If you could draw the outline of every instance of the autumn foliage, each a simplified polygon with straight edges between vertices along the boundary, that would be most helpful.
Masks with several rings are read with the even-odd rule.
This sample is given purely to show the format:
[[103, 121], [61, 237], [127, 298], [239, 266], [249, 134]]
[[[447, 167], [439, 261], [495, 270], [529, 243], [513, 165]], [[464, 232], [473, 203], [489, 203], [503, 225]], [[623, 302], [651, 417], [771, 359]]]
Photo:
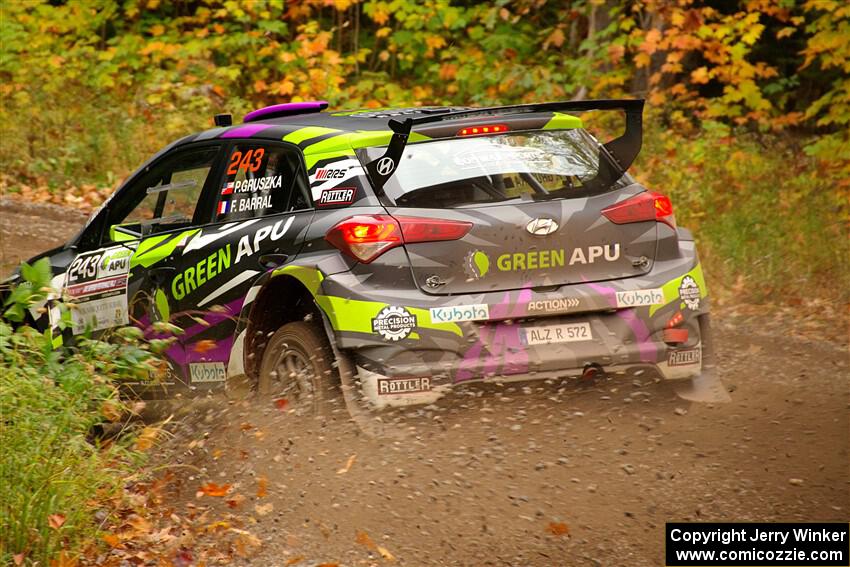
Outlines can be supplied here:
[[[838, 0], [574, 0], [513, 0], [487, 3], [455, 0], [300, 0], [296, 1], [162, 0], [31, 1], [3, 3], [0, 21], [3, 56], [0, 60], [0, 119], [3, 125], [0, 187], [27, 200], [48, 200], [89, 209], [101, 202], [121, 179], [166, 143], [190, 132], [210, 127], [213, 113], [232, 112], [238, 121], [245, 112], [264, 104], [312, 99], [328, 100], [332, 109], [434, 104], [503, 104], [589, 97], [640, 97], [648, 99], [646, 148], [635, 168], [641, 179], [673, 194], [681, 219], [700, 226], [713, 271], [758, 278], [797, 277], [801, 269], [814, 280], [835, 267], [820, 264], [812, 252], [846, 242], [850, 189], [850, 6]], [[827, 217], [826, 229], [792, 247], [774, 235], [814, 230]], [[744, 224], [707, 216], [708, 210], [742, 215]], [[758, 162], [763, 173], [751, 182], [747, 177], [747, 161]], [[764, 263], [757, 254], [778, 246], [776, 259]]]

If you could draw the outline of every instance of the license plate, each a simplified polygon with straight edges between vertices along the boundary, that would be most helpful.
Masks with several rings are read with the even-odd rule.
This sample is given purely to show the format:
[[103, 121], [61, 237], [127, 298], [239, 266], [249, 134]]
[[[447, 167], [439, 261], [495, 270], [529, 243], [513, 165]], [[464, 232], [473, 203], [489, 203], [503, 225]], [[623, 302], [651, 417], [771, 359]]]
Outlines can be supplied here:
[[589, 323], [578, 323], [546, 325], [524, 327], [520, 329], [520, 339], [523, 344], [528, 345], [535, 345], [559, 343], [584, 341], [592, 339], [591, 327]]

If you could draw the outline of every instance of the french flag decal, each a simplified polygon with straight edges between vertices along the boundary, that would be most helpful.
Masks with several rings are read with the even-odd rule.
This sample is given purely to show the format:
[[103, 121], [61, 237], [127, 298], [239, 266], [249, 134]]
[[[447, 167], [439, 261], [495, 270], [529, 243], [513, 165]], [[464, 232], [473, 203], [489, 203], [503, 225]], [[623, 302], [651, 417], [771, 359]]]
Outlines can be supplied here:
[[219, 203], [218, 209], [218, 213], [219, 215], [226, 214], [228, 211], [230, 204], [231, 203], [227, 201], [223, 201]]
[[232, 181], [225, 184], [221, 191], [221, 195], [229, 195], [233, 193], [234, 189], [234, 182]]

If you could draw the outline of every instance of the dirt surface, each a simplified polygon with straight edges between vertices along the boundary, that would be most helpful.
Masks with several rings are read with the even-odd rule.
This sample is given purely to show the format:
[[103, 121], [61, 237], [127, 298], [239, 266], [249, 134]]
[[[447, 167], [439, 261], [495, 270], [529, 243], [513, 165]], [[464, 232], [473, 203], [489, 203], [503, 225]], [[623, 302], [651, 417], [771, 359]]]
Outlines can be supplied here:
[[[732, 392], [731, 404], [688, 404], [649, 377], [603, 379], [591, 384], [514, 384], [464, 389], [436, 407], [409, 411], [402, 419], [387, 418], [389, 428], [403, 431], [402, 437], [368, 438], [347, 420], [342, 407], [326, 421], [304, 417], [269, 400], [196, 402], [183, 408], [192, 412], [168, 425], [171, 434], [153, 456], [158, 476], [170, 471], [159, 517], [174, 534], [191, 519], [205, 528], [183, 536], [174, 553], [216, 563], [259, 566], [374, 565], [501, 565], [662, 566], [665, 521], [850, 521], [850, 475], [848, 469], [850, 366], [843, 330], [816, 320], [766, 314], [730, 306], [716, 313], [714, 323], [721, 377]], [[8, 263], [54, 245], [74, 229], [71, 217], [0, 204], [4, 270]], [[198, 494], [214, 485], [227, 493], [222, 497]]]
[[40, 253], [63, 243], [81, 228], [87, 217], [84, 213], [54, 205], [44, 204], [33, 204], [18, 200], [0, 198], [0, 276], [5, 276], [18, 266], [20, 262], [28, 259]]

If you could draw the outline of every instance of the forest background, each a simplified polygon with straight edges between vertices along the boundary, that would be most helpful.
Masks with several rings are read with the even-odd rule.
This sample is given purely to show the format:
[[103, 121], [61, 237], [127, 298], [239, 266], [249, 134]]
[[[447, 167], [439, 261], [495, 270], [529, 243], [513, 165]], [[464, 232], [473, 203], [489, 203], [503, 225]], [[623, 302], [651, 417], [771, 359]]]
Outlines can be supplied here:
[[173, 139], [211, 126], [214, 113], [231, 112], [238, 122], [246, 111], [271, 103], [317, 99], [329, 101], [332, 110], [401, 105], [489, 105], [585, 98], [638, 97], [647, 99], [644, 149], [633, 170], [642, 182], [673, 197], [679, 223], [696, 231], [715, 296], [798, 305], [823, 298], [837, 307], [848, 300], [850, 199], [850, 4], [829, 0], [501, 0], [486, 3], [455, 0], [225, 0], [2, 0], [0, 15], [0, 126], [0, 187], [5, 196], [92, 209], [144, 160]]

